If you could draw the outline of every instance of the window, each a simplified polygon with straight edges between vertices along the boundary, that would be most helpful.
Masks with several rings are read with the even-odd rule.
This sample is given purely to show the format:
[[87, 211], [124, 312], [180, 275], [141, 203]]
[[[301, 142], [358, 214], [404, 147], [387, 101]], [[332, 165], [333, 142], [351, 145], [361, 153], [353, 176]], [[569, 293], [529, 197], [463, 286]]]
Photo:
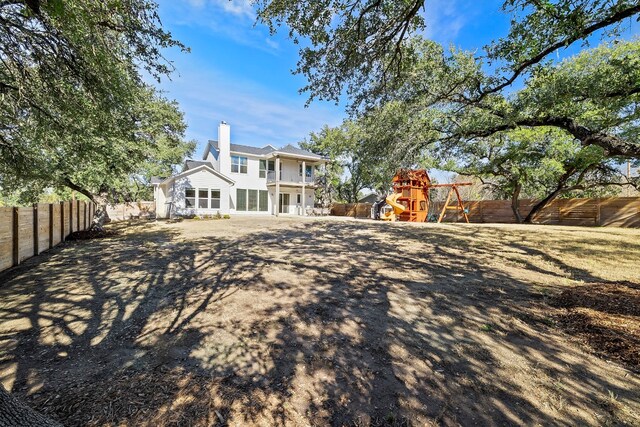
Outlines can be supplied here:
[[209, 197], [209, 193], [208, 189], [198, 189], [198, 208], [203, 209], [207, 209], [208, 207]]
[[240, 173], [242, 173], [246, 174], [247, 172], [247, 157], [237, 156], [231, 156], [231, 172]]
[[259, 211], [263, 211], [264, 212], [268, 211], [268, 192], [264, 190], [260, 190], [259, 193]]
[[260, 178], [264, 178], [267, 177], [267, 171], [271, 171], [269, 172], [275, 171], [275, 162], [272, 160], [260, 160], [260, 164], [259, 175]]
[[257, 212], [255, 211], [268, 212], [268, 191], [263, 190], [241, 189], [237, 189], [236, 211], [250, 211]]
[[186, 189], [185, 190], [185, 207], [190, 208], [194, 208], [195, 206], [195, 194], [196, 190], [193, 188], [188, 188]]
[[267, 161], [265, 160], [260, 160], [259, 163], [259, 177], [262, 178], [266, 178], [267, 172]]
[[301, 204], [301, 194], [297, 194], [297, 203], [300, 204]]
[[237, 189], [237, 191], [236, 210], [241, 211], [246, 211], [247, 209], [247, 193], [246, 189]]
[[[307, 178], [311, 178], [312, 176], [313, 167], [310, 165], [306, 165], [305, 170], [306, 170], [305, 177]], [[299, 176], [302, 176], [302, 173], [303, 167], [301, 162], [299, 165]]]
[[213, 209], [219, 209], [220, 207], [220, 190], [215, 189], [211, 189], [210, 192], [210, 208]]
[[258, 209], [258, 190], [248, 190], [248, 211], [257, 211]]

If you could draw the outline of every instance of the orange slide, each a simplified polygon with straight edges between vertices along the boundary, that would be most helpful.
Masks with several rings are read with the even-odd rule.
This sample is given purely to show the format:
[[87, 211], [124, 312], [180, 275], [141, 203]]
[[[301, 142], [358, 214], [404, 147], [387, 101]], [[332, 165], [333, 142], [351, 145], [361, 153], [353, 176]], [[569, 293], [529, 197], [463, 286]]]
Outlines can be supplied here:
[[403, 193], [394, 193], [385, 198], [386, 203], [391, 206], [393, 210], [390, 212], [383, 213], [380, 218], [386, 221], [396, 221], [398, 215], [399, 215], [406, 210], [405, 206], [397, 202], [397, 200]]

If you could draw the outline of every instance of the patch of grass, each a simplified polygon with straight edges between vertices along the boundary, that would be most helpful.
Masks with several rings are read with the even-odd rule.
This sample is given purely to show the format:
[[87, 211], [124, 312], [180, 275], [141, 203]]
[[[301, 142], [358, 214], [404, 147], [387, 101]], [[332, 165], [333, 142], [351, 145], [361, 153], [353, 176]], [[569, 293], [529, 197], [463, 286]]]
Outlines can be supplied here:
[[493, 332], [495, 331], [495, 327], [491, 324], [485, 323], [487, 324], [484, 324], [480, 327], [480, 331], [487, 332]]

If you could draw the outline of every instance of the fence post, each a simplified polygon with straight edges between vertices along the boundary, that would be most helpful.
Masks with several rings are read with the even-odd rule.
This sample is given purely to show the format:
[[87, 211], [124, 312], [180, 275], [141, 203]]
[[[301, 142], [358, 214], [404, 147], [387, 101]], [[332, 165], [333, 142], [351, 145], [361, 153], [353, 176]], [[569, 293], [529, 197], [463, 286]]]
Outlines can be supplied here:
[[65, 224], [64, 217], [64, 202], [60, 202], [60, 216], [61, 236], [61, 242], [64, 242], [65, 240], [64, 225]]
[[54, 214], [53, 203], [50, 203], [49, 206], [49, 248], [50, 250], [53, 246], [53, 232], [54, 222], [53, 218]]
[[18, 213], [18, 208], [14, 206], [13, 211], [13, 232], [12, 236], [13, 244], [13, 265], [19, 265], [19, 231], [18, 222], [19, 218]]
[[69, 204], [70, 207], [69, 212], [69, 228], [70, 226], [69, 234], [72, 234], [73, 232], [73, 201], [70, 201]]
[[80, 231], [80, 205], [81, 201], [79, 200], [77, 200], [76, 209], [77, 224], [76, 225], [76, 231]]
[[34, 256], [38, 255], [39, 251], [38, 244], [39, 246], [39, 238], [38, 233], [39, 229], [38, 218], [38, 207], [37, 203], [33, 205], [33, 234], [34, 252]]

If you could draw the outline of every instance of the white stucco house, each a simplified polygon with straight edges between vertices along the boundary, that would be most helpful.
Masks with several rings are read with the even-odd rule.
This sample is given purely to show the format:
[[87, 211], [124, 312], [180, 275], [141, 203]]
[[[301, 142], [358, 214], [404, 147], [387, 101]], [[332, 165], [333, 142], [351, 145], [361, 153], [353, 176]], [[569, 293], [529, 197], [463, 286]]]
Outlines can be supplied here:
[[231, 143], [231, 128], [226, 122], [220, 122], [218, 129], [218, 141], [210, 140], [206, 146], [201, 160], [186, 160], [182, 172], [166, 178], [152, 178], [157, 218], [168, 218], [176, 216], [195, 215], [226, 214], [305, 215], [313, 208], [316, 184], [316, 170], [328, 161], [321, 156], [289, 145], [278, 149], [270, 145], [261, 148]]

